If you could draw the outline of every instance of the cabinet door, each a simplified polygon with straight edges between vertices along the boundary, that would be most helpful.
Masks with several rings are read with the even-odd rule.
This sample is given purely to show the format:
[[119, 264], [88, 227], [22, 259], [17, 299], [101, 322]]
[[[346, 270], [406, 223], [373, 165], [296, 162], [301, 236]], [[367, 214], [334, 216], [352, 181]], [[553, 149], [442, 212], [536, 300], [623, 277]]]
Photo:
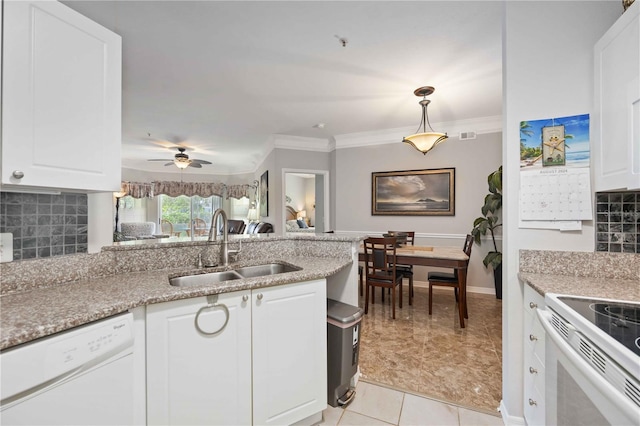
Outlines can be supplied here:
[[120, 190], [121, 155], [121, 37], [115, 34], [60, 3], [53, 1], [4, 1], [2, 124], [2, 183], [14, 185], [88, 190], [115, 191]]
[[633, 167], [638, 174], [640, 155], [637, 144], [640, 142], [638, 129], [633, 127], [637, 125], [639, 111], [636, 81], [640, 72], [640, 20], [639, 15], [640, 5], [633, 4], [618, 20], [594, 47], [595, 61], [594, 77], [595, 83], [595, 107], [593, 124], [594, 132], [593, 145], [594, 183], [595, 191], [603, 191], [629, 188], [633, 188]]
[[253, 334], [253, 395], [254, 399], [253, 412], [254, 424], [291, 424], [322, 411], [327, 407], [326, 314], [326, 284], [325, 280], [307, 282], [254, 290], [252, 294]]
[[147, 306], [147, 424], [184, 425], [198, 424], [217, 425], [251, 424], [251, 312], [249, 290], [218, 295], [218, 303], [226, 305], [229, 313], [228, 322], [222, 331], [213, 335], [205, 335], [196, 328], [196, 314], [202, 309], [197, 321], [203, 331], [212, 333], [223, 326], [226, 314], [222, 307], [206, 308], [209, 302], [206, 297], [175, 301]]

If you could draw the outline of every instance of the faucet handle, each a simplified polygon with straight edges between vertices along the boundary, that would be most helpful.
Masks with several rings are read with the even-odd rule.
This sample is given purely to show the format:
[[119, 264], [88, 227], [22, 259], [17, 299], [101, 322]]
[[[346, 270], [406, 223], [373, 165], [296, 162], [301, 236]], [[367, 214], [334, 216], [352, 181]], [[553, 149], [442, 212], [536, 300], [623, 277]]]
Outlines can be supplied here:
[[198, 267], [196, 268], [203, 268], [202, 253], [198, 254], [197, 262], [196, 266]]

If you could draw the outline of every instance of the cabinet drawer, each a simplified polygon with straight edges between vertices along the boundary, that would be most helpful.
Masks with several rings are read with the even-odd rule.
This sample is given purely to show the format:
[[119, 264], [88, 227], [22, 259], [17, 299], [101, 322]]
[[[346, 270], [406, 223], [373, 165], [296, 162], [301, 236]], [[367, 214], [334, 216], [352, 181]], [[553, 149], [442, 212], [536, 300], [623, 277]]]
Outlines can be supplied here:
[[544, 394], [545, 384], [545, 369], [544, 365], [538, 357], [533, 353], [529, 352], [525, 353], [524, 372], [524, 384], [525, 394], [529, 391], [536, 389], [540, 390], [539, 394]]
[[524, 307], [525, 311], [530, 315], [535, 316], [535, 308], [544, 309], [545, 305], [544, 296], [539, 293], [531, 287], [529, 285], [525, 285], [524, 290]]
[[544, 395], [539, 392], [537, 388], [533, 388], [525, 391], [524, 398], [524, 415], [527, 425], [545, 425], [545, 414]]
[[533, 353], [541, 362], [544, 367], [545, 341], [545, 332], [536, 315], [528, 320], [528, 326], [526, 326], [524, 331], [525, 351]]

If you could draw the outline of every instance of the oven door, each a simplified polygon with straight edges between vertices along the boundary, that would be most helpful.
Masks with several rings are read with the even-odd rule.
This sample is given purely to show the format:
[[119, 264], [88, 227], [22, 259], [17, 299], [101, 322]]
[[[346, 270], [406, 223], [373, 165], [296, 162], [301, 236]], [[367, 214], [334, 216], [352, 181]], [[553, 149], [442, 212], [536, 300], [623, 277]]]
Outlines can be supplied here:
[[[545, 419], [547, 425], [637, 425], [640, 417], [640, 409], [617, 390], [589, 363], [574, 349], [552, 324], [552, 313], [548, 310], [537, 310], [540, 321], [546, 331], [545, 344], [545, 402], [546, 410]], [[581, 334], [567, 322], [564, 327], [569, 338], [574, 334]]]

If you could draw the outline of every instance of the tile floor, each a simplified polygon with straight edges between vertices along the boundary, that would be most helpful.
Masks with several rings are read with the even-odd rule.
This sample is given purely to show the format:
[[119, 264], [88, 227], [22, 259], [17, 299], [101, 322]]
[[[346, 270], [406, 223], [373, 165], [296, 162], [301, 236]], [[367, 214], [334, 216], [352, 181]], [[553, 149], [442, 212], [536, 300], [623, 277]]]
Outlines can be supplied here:
[[499, 426], [503, 425], [501, 418], [497, 416], [445, 403], [432, 399], [426, 398], [377, 385], [360, 381], [357, 386], [355, 399], [345, 408], [329, 406], [323, 413], [323, 421], [320, 425], [338, 425], [342, 426], [351, 425], [431, 425], [446, 426], [450, 425]]
[[[433, 315], [428, 316], [428, 289], [416, 287], [413, 306], [409, 306], [406, 292], [408, 288], [405, 279], [403, 309], [396, 308], [396, 320], [391, 320], [391, 311], [388, 296], [383, 304], [380, 299], [380, 289], [377, 289], [376, 304], [369, 304], [369, 313], [363, 318], [360, 353], [361, 380], [428, 397], [487, 413], [495, 413], [500, 403], [502, 387], [501, 364], [502, 347], [501, 330], [501, 302], [492, 295], [468, 293], [468, 308], [469, 318], [464, 329], [460, 329], [453, 291], [434, 288]], [[361, 298], [361, 307], [365, 301]]]

